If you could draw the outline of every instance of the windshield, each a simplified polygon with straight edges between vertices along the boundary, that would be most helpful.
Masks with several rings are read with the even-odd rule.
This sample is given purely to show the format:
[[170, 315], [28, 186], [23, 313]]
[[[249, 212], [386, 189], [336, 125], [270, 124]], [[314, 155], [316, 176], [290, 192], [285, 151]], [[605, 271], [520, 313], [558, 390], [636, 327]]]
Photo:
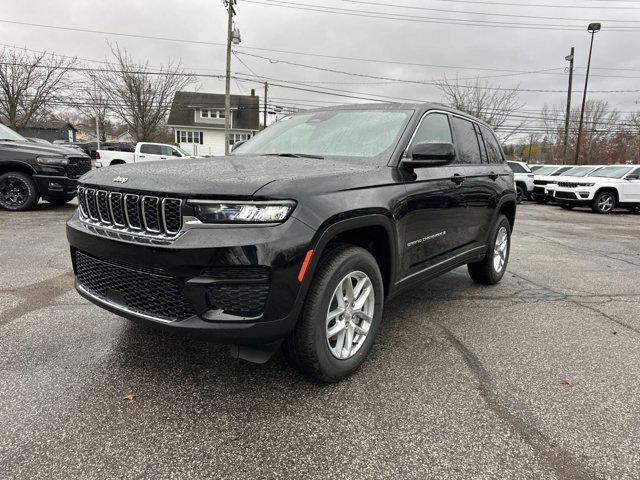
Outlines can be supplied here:
[[562, 174], [564, 176], [579, 177], [583, 177], [596, 169], [593, 167], [574, 167], [569, 169]]
[[188, 153], [184, 150], [177, 146], [174, 146], [172, 147], [179, 151], [182, 155], [186, 156], [190, 156], [192, 155]]
[[555, 171], [557, 167], [552, 166], [549, 166], [545, 167], [540, 167], [533, 171], [537, 175], [548, 175]]
[[401, 132], [412, 112], [405, 110], [335, 110], [300, 114], [283, 119], [270, 126], [237, 148], [232, 155], [265, 155], [292, 154], [318, 156], [340, 156], [373, 158], [388, 152], [394, 147]]
[[560, 168], [551, 174], [551, 176], [558, 176], [564, 174], [564, 172], [565, 172], [571, 169], [573, 167], [562, 167]]
[[0, 140], [23, 141], [27, 141], [26, 139], [8, 127], [0, 123]]
[[633, 167], [624, 167], [613, 166], [609, 167], [604, 167], [598, 170], [589, 176], [594, 177], [619, 178], [621, 178], [632, 170]]

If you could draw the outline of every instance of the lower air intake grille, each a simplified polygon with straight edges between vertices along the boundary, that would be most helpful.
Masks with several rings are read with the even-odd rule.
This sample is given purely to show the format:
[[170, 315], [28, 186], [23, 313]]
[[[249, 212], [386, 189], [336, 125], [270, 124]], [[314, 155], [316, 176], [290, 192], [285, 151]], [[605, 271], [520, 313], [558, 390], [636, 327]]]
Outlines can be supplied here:
[[106, 300], [119, 299], [125, 303], [128, 309], [139, 313], [170, 320], [183, 320], [195, 315], [195, 311], [174, 278], [139, 270], [135, 267], [121, 265], [99, 260], [76, 250], [75, 257], [78, 283], [91, 293]]
[[269, 284], [248, 284], [246, 285], [218, 285], [213, 287], [208, 290], [207, 295], [208, 302], [211, 308], [222, 310], [225, 314], [248, 317], [255, 317], [262, 313], [269, 291]]
[[573, 199], [575, 200], [577, 198], [575, 194], [571, 192], [566, 192], [556, 191], [555, 194], [555, 198], [568, 199]]

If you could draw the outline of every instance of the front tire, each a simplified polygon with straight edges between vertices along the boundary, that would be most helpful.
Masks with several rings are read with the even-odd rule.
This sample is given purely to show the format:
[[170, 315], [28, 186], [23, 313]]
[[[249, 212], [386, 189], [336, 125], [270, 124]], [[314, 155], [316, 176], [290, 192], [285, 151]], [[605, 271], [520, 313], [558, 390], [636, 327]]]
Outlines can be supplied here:
[[599, 214], [608, 214], [612, 212], [616, 204], [616, 200], [615, 196], [612, 192], [608, 191], [603, 191], [598, 193], [595, 197], [593, 201], [592, 207], [592, 211]]
[[353, 373], [361, 366], [373, 345], [382, 317], [384, 291], [381, 273], [375, 258], [365, 249], [348, 245], [341, 245], [331, 250], [321, 259], [308, 293], [301, 317], [292, 333], [283, 344], [285, 355], [290, 362], [304, 373], [324, 382], [336, 382]]
[[468, 264], [468, 271], [471, 278], [475, 283], [487, 285], [493, 285], [498, 283], [503, 277], [506, 270], [509, 258], [510, 249], [511, 229], [509, 222], [505, 215], [500, 215], [498, 218], [492, 234], [489, 241], [487, 253], [484, 259], [478, 262]]
[[526, 197], [526, 190], [520, 185], [516, 185], [516, 200], [517, 204], [520, 204]]
[[27, 174], [20, 172], [8, 172], [0, 176], [0, 208], [11, 211], [24, 211], [33, 209], [37, 204], [39, 200], [39, 194], [32, 178]]

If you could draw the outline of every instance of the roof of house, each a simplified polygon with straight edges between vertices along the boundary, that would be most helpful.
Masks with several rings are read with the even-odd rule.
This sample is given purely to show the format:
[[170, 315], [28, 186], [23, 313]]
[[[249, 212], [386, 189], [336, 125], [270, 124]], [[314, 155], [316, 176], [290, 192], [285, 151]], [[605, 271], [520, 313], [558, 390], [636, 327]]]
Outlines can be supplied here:
[[71, 124], [63, 120], [46, 120], [48, 121], [35, 122], [23, 127], [29, 129], [40, 129], [57, 130], [62, 129], [68, 127], [77, 132], [77, 129]]
[[[193, 110], [201, 108], [224, 109], [225, 105], [225, 95], [221, 94], [179, 91], [175, 93], [168, 120], [168, 124], [172, 126], [188, 126], [208, 128], [224, 128], [207, 122], [195, 122], [196, 117]], [[231, 107], [234, 112], [234, 129], [242, 129], [259, 130], [259, 97], [248, 95], [231, 95]]]

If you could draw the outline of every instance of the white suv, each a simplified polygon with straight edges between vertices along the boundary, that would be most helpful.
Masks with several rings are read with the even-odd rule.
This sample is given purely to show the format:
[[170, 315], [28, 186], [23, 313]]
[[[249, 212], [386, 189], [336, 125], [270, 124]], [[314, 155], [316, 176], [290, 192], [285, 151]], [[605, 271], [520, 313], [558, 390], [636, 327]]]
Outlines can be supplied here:
[[581, 166], [575, 166], [563, 172], [561, 175], [554, 177], [553, 181], [549, 182], [545, 187], [545, 194], [549, 200], [555, 200], [554, 194], [556, 189], [558, 188], [558, 183], [563, 182], [570, 182], [578, 178], [589, 176], [602, 167], [600, 164], [599, 166], [593, 165], [583, 165]]
[[530, 199], [534, 186], [534, 175], [527, 164], [523, 162], [513, 161], [508, 161], [507, 163], [513, 172], [516, 185], [517, 203], [520, 203], [524, 198]]
[[579, 205], [590, 206], [594, 212], [602, 214], [610, 213], [617, 205], [635, 213], [640, 210], [640, 167], [632, 165], [613, 165], [600, 168], [585, 177], [574, 179], [563, 178], [559, 180], [553, 194], [554, 199], [565, 209], [569, 209]]
[[545, 189], [546, 185], [555, 183], [555, 177], [556, 177], [562, 174], [566, 171], [572, 168], [572, 166], [560, 165], [549, 165], [545, 166], [542, 166], [534, 171], [534, 185], [532, 195], [533, 199], [538, 203], [545, 204], [550, 200], [545, 193]]

